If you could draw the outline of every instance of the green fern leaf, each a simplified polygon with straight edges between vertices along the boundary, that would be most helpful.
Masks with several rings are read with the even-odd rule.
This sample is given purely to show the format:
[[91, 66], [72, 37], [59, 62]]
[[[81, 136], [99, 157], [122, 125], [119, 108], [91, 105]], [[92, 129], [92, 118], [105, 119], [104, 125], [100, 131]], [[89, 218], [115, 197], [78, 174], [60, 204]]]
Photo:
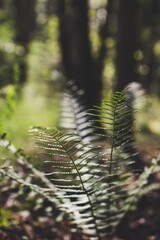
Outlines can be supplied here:
[[[36, 142], [37, 146], [45, 150], [46, 154], [63, 158], [63, 165], [53, 159], [51, 162], [52, 166], [52, 171], [50, 174], [50, 179], [60, 191], [65, 192], [63, 199], [63, 203], [59, 207], [70, 215], [72, 219], [72, 223], [77, 224], [77, 227], [82, 231], [84, 235], [90, 236], [99, 236], [97, 222], [95, 215], [94, 206], [92, 202], [92, 185], [97, 181], [102, 174], [101, 170], [96, 171], [98, 166], [94, 160], [94, 155], [87, 144], [82, 144], [81, 139], [74, 135], [70, 133], [64, 133], [57, 130], [38, 129], [38, 134], [36, 137]], [[93, 160], [94, 164], [91, 164]]]

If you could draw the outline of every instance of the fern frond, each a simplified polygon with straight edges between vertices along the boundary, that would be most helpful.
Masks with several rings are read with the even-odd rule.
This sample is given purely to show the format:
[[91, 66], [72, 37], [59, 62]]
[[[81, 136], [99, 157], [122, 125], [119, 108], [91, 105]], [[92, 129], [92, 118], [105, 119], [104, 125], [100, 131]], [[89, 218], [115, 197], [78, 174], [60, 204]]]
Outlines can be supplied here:
[[[0, 165], [0, 173], [17, 182], [23, 187], [27, 187], [51, 201], [54, 205], [58, 207], [60, 202], [59, 201], [59, 200], [63, 194], [62, 192], [56, 191], [58, 190], [55, 185], [50, 182], [43, 172], [37, 169], [30, 163], [29, 162], [29, 157], [25, 155], [22, 149], [18, 149], [9, 141], [5, 138], [0, 138], [0, 148], [4, 148], [10, 152], [16, 159], [16, 163], [24, 168], [29, 170], [31, 172], [30, 173], [27, 178], [21, 174], [20, 174], [16, 171], [15, 167], [12, 167], [11, 160], [9, 162], [9, 158], [1, 167]], [[44, 189], [43, 187], [39, 187], [31, 182], [27, 182], [29, 181], [26, 179], [34, 180], [34, 178], [38, 179], [44, 186]], [[1, 159], [3, 163], [4, 161], [5, 160], [0, 158], [0, 161]], [[47, 196], [46, 193], [46, 189], [47, 191]]]
[[[78, 137], [70, 133], [64, 133], [59, 131], [55, 129], [51, 131], [46, 129], [35, 129], [38, 134], [36, 137], [36, 145], [44, 150], [47, 154], [63, 158], [63, 166], [57, 161], [51, 160], [52, 167], [52, 171], [50, 174], [50, 180], [58, 187], [59, 191], [65, 192], [63, 199], [63, 204], [59, 207], [71, 215], [73, 224], [77, 224], [78, 228], [82, 230], [83, 234], [90, 236], [99, 236], [97, 222], [95, 215], [94, 205], [92, 198], [92, 192], [88, 190], [92, 187], [90, 185], [97, 181], [98, 177], [102, 175], [102, 171], [98, 170], [97, 172], [97, 163], [92, 164], [94, 154], [92, 152], [87, 144], [82, 144], [81, 139]], [[87, 171], [84, 170], [87, 164]]]
[[101, 115], [102, 116], [100, 120], [103, 129], [106, 133], [106, 138], [110, 142], [109, 165], [110, 165], [108, 170], [111, 175], [114, 172], [118, 174], [117, 170], [118, 171], [124, 169], [128, 165], [134, 164], [133, 158], [136, 153], [135, 148], [135, 143], [133, 131], [133, 109], [128, 105], [125, 91], [117, 92], [112, 96], [111, 100], [104, 100], [101, 108], [95, 108], [93, 116], [97, 116]]
[[95, 135], [96, 129], [94, 126], [95, 122], [94, 122], [92, 117], [88, 114], [90, 109], [89, 110], [86, 101], [84, 91], [76, 86], [73, 81], [70, 81], [66, 83], [66, 89], [63, 95], [62, 104], [62, 115], [61, 119], [60, 126], [62, 129], [66, 129], [73, 130], [82, 138], [82, 141], [87, 142], [95, 142], [101, 139], [98, 135]]
[[[160, 170], [156, 164], [150, 168], [146, 169], [139, 177], [135, 178], [135, 172], [132, 166], [134, 163], [134, 157], [136, 153], [133, 131], [133, 111], [127, 101], [126, 92], [116, 92], [110, 100], [104, 100], [101, 107], [95, 107], [89, 114], [81, 98], [76, 96], [77, 89], [73, 86], [72, 93], [67, 96], [74, 109], [75, 127], [75, 132], [64, 132], [56, 129], [42, 128], [33, 128], [31, 132], [34, 136], [36, 145], [43, 152], [47, 171], [41, 172], [28, 163], [16, 150], [12, 145], [4, 140], [0, 140], [0, 145], [2, 144], [18, 156], [20, 164], [27, 166], [30, 170], [43, 184], [42, 188], [36, 187], [32, 182], [28, 182], [26, 178], [21, 179], [17, 172], [10, 168], [0, 167], [0, 173], [18, 181], [23, 186], [27, 186], [36, 191], [55, 205], [62, 211], [69, 215], [72, 225], [72, 230], [80, 231], [85, 239], [94, 240], [101, 240], [110, 234], [114, 234], [116, 227], [124, 215], [147, 189], [147, 179], [152, 173]], [[103, 133], [103, 142], [100, 134], [95, 136], [97, 125]], [[132, 185], [127, 182], [130, 178], [134, 179]], [[104, 140], [107, 139], [107, 144]]]
[[[72, 214], [72, 219], [74, 223], [76, 223], [83, 233], [87, 234], [91, 233], [99, 238], [107, 235], [119, 221], [126, 210], [126, 205], [124, 208], [124, 200], [127, 194], [122, 187], [123, 175], [126, 174], [126, 169], [132, 162], [132, 154], [126, 153], [126, 149], [128, 150], [134, 146], [131, 133], [127, 134], [132, 128], [132, 122], [130, 122], [130, 117], [132, 113], [132, 109], [127, 105], [125, 92], [118, 92], [108, 101], [104, 101], [101, 109], [98, 106], [91, 115], [95, 120], [91, 121], [93, 128], [96, 121], [100, 121], [106, 131], [107, 137], [110, 141], [110, 145], [107, 149], [107, 151], [104, 150], [101, 143], [93, 148], [92, 144], [82, 140], [81, 130], [75, 134], [61, 132], [57, 130], [37, 129], [36, 143], [38, 147], [42, 148], [47, 154], [55, 158], [51, 159], [52, 170], [50, 174], [50, 179], [61, 191], [65, 192], [63, 199], [62, 209], [70, 214], [70, 209], [74, 209], [74, 214]], [[83, 108], [81, 108], [83, 117], [88, 120], [88, 112], [85, 112]], [[61, 161], [57, 162], [56, 157], [60, 157]], [[102, 113], [103, 118], [100, 119]], [[86, 213], [88, 217], [86, 219]]]

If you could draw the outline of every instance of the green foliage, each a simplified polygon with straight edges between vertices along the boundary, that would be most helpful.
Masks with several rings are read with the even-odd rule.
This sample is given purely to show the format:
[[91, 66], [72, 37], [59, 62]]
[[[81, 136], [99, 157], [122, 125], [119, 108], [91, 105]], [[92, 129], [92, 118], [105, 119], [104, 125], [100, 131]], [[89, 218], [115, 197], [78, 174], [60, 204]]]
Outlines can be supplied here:
[[1, 113], [0, 122], [0, 133], [3, 133], [5, 130], [6, 132], [6, 123], [8, 119], [10, 119], [16, 107], [17, 101], [18, 90], [19, 84], [19, 75], [20, 77], [19, 65], [15, 63], [13, 66], [13, 84], [9, 84], [4, 87], [1, 89], [0, 90], [0, 102], [1, 104], [0, 109]]
[[69, 214], [72, 220], [77, 226], [80, 231], [90, 239], [99, 239], [111, 233], [114, 226], [116, 226], [130, 206], [133, 201], [137, 196], [129, 195], [124, 186], [125, 186], [127, 179], [132, 177], [133, 172], [127, 172], [126, 168], [133, 163], [131, 154], [125, 152], [127, 148], [132, 148], [133, 141], [131, 132], [132, 128], [132, 123], [130, 120], [130, 115], [132, 114], [132, 110], [128, 105], [126, 101], [126, 97], [124, 92], [117, 92], [110, 101], [104, 101], [102, 109], [95, 109], [96, 113], [91, 115], [99, 116], [99, 110], [104, 116], [104, 120], [99, 120], [103, 125], [103, 129], [107, 130], [107, 135], [111, 145], [107, 149], [103, 149], [99, 142], [94, 148], [91, 141], [84, 143], [80, 134], [78, 136], [71, 133], [64, 133], [57, 130], [37, 129], [38, 134], [36, 138], [37, 145], [44, 149], [48, 155], [64, 158], [64, 160], [51, 160], [50, 162], [53, 168], [53, 172], [50, 172], [51, 180], [57, 188], [57, 198], [59, 199], [60, 203], [59, 207]]
[[1, 105], [0, 109], [1, 113], [0, 122], [0, 132], [2, 133], [6, 128], [6, 120], [11, 117], [12, 114], [15, 108], [16, 104], [16, 100], [17, 96], [16, 95], [16, 91], [15, 86], [10, 84], [11, 85], [8, 85], [0, 91], [0, 99]]
[[[41, 36], [37, 36], [34, 41], [30, 44], [30, 51], [28, 57], [29, 70], [30, 78], [32, 78], [34, 82], [35, 80], [36, 79], [45, 81], [54, 82], [58, 80], [61, 75], [61, 74], [58, 69], [59, 68], [60, 56], [60, 50], [57, 39], [58, 39], [58, 20], [56, 16], [52, 16], [48, 18], [47, 23], [43, 27], [42, 31]], [[51, 54], [52, 52], [52, 57], [47, 57]]]
[[[148, 185], [148, 180], [150, 175], [160, 170], [158, 165], [159, 159], [153, 161], [151, 167], [144, 169], [143, 173], [137, 176], [133, 167], [134, 155], [132, 150], [135, 146], [132, 125], [132, 109], [129, 104], [125, 91], [115, 93], [110, 100], [104, 100], [101, 108], [97, 107], [88, 115], [84, 106], [81, 102], [82, 97], [76, 97], [72, 91], [69, 99], [77, 106], [77, 111], [74, 116], [77, 123], [77, 128], [75, 132], [71, 131], [60, 131], [56, 129], [44, 128], [39, 127], [33, 128], [32, 133], [36, 142], [36, 146], [43, 151], [41, 157], [44, 161], [47, 169], [47, 173], [37, 169], [27, 161], [25, 155], [19, 150], [18, 150], [3, 137], [0, 142], [0, 146], [5, 147], [15, 155], [18, 163], [30, 170], [31, 174], [26, 176], [20, 173], [13, 167], [6, 163], [0, 168], [0, 174], [4, 175], [17, 182], [23, 187], [28, 187], [48, 200], [62, 212], [66, 214], [71, 223], [71, 227], [72, 231], [80, 232], [85, 239], [99, 240], [111, 234], [115, 234], [116, 228], [120, 221], [129, 209], [133, 208], [140, 197], [147, 192], [156, 188], [159, 188], [159, 184]], [[94, 126], [97, 121], [103, 125], [98, 125], [100, 130], [98, 137], [93, 138]], [[94, 116], [95, 120], [88, 121]], [[88, 122], [88, 127], [83, 125]]]
[[0, 59], [1, 63], [0, 72], [0, 87], [6, 86], [8, 84], [14, 84], [15, 82], [15, 65], [17, 65], [22, 59], [24, 57], [25, 51], [24, 47], [15, 43], [14, 40], [15, 30], [13, 26], [13, 19], [11, 20], [9, 15], [11, 14], [9, 12], [6, 5], [6, 9], [1, 9], [0, 16], [0, 23], [1, 21], [0, 28], [0, 33], [1, 37], [0, 42]]
[[9, 227], [10, 226], [10, 222], [13, 217], [10, 211], [4, 208], [1, 208], [0, 211], [0, 227], [5, 228]]

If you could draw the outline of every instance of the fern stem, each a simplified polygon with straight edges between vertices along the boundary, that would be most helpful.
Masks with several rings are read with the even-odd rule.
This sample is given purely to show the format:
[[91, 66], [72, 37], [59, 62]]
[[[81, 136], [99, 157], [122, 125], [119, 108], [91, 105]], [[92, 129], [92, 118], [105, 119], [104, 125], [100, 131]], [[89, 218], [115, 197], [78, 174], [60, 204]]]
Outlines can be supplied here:
[[82, 178], [77, 166], [76, 165], [72, 156], [69, 152], [68, 150], [62, 142], [58, 140], [60, 139], [56, 138], [57, 142], [62, 145], [63, 149], [65, 149], [66, 152], [69, 158], [69, 160], [70, 158], [76, 171], [80, 180], [82, 187], [82, 188], [86, 195], [88, 200], [88, 202], [90, 206], [91, 215], [94, 221], [95, 228], [96, 234], [98, 238], [98, 240], [102, 240], [101, 239], [99, 232], [98, 226], [96, 220], [96, 218], [94, 212], [93, 206], [89, 195], [87, 189], [86, 189]]
[[111, 139], [112, 139], [111, 148], [110, 158], [109, 171], [109, 175], [113, 174], [112, 173], [112, 166], [113, 158], [114, 146], [114, 142], [115, 128], [115, 120], [114, 122], [115, 118], [115, 115], [117, 104], [116, 105], [113, 112], [113, 127]]
[[[107, 205], [108, 211], [108, 218], [110, 218], [111, 212], [110, 210], [111, 208], [112, 203], [111, 194], [113, 190], [111, 189], [112, 183], [112, 177], [111, 177], [113, 172], [112, 172], [113, 156], [114, 151], [115, 137], [115, 125], [116, 127], [115, 121], [116, 113], [117, 105], [118, 105], [116, 100], [116, 103], [114, 105], [113, 115], [112, 119], [113, 124], [112, 133], [111, 140], [112, 138], [111, 147], [110, 157], [109, 168], [109, 177], [108, 186], [109, 184], [108, 192], [109, 196]], [[108, 232], [112, 232], [111, 226], [109, 226]]]

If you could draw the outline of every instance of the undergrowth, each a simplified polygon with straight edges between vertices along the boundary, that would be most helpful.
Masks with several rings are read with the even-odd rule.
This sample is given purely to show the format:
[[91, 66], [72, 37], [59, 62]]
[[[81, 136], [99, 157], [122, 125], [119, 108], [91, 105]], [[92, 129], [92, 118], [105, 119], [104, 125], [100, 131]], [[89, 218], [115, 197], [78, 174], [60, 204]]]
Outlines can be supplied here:
[[[134, 133], [133, 109], [127, 100], [127, 96], [126, 91], [117, 92], [108, 100], [103, 101], [102, 107], [96, 107], [89, 111], [86, 108], [82, 92], [72, 87], [70, 91], [66, 93], [65, 98], [71, 106], [65, 109], [64, 114], [67, 124], [72, 129], [68, 130], [62, 130], [47, 128], [35, 127], [30, 131], [35, 141], [35, 146], [41, 151], [39, 159], [44, 161], [44, 169], [39, 169], [34, 166], [31, 161], [21, 150], [17, 150], [3, 135], [0, 140], [0, 147], [6, 149], [12, 153], [16, 159], [17, 163], [14, 167], [8, 159], [4, 157], [0, 159], [3, 163], [0, 168], [0, 174], [11, 181], [15, 181], [20, 188], [28, 188], [43, 198], [48, 200], [63, 216], [67, 216], [70, 226], [72, 232], [80, 233], [83, 239], [98, 240], [105, 239], [116, 234], [117, 227], [127, 212], [135, 208], [136, 204], [140, 197], [155, 189], [159, 189], [159, 183], [155, 183], [149, 184], [149, 178], [154, 174], [160, 170], [159, 164], [160, 158], [152, 159], [151, 166], [141, 169], [137, 169], [135, 162], [137, 154]], [[19, 171], [20, 167], [28, 170], [27, 174]]]

